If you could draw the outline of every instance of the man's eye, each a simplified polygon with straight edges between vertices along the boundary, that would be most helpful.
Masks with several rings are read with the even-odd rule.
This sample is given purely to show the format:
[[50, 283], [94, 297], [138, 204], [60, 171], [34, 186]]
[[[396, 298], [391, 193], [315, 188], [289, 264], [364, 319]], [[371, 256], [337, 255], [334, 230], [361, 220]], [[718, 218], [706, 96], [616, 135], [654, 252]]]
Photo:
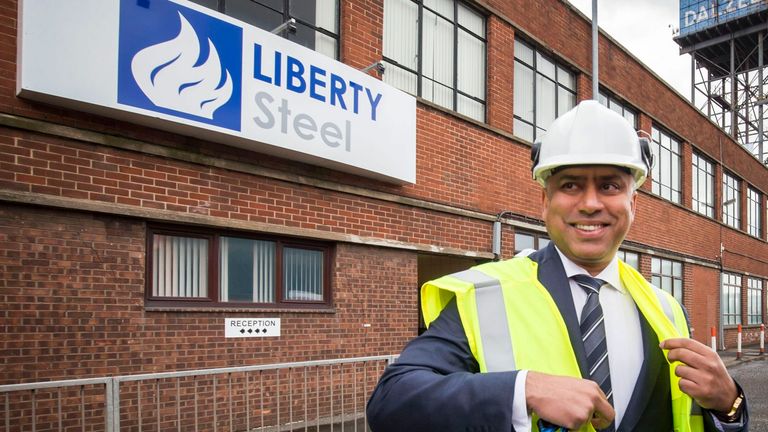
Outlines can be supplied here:
[[571, 190], [576, 188], [577, 187], [576, 183], [571, 182], [567, 182], [562, 184], [561, 188], [567, 190]]
[[601, 187], [605, 190], [609, 190], [612, 191], [616, 190], [620, 190], [620, 186], [618, 184], [614, 183], [606, 183]]

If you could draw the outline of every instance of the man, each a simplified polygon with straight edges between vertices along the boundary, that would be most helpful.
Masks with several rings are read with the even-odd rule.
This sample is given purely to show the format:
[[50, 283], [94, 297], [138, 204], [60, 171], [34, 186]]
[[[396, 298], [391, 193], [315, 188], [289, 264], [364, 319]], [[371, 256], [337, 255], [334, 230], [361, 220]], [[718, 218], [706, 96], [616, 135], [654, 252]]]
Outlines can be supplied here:
[[368, 404], [367, 412], [372, 431], [528, 431], [555, 424], [571, 430], [644, 431], [747, 431], [748, 416], [743, 393], [727, 372], [718, 355], [704, 345], [689, 338], [685, 312], [672, 296], [648, 284], [639, 273], [616, 258], [616, 252], [633, 222], [638, 188], [651, 170], [653, 158], [647, 141], [641, 140], [622, 117], [594, 101], [585, 101], [556, 120], [532, 153], [534, 178], [542, 185], [543, 218], [552, 242], [545, 248], [525, 257], [483, 265], [426, 283], [422, 289], [422, 307], [429, 330], [407, 345], [396, 363], [386, 369]]

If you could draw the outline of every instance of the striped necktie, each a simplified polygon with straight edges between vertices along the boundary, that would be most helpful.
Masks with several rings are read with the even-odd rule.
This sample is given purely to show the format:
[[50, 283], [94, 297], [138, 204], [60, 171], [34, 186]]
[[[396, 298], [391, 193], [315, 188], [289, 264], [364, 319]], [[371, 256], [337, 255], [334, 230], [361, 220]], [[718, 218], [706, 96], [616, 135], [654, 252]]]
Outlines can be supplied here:
[[589, 378], [597, 383], [608, 398], [609, 402], [613, 405], [612, 389], [610, 377], [609, 364], [603, 313], [599, 300], [599, 291], [602, 286], [607, 285], [605, 281], [585, 275], [576, 275], [571, 278], [587, 293], [587, 299], [582, 311], [580, 322], [580, 328], [589, 370]]

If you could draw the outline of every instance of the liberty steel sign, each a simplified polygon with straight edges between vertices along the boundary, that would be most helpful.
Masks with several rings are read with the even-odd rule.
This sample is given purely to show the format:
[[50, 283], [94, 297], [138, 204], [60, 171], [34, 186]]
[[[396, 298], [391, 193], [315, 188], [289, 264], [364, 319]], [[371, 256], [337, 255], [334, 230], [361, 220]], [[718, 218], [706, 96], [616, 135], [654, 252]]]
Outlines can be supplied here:
[[20, 5], [18, 94], [23, 97], [105, 115], [252, 150], [399, 183], [415, 183], [415, 98], [334, 60], [272, 34], [184, 0], [23, 0]]

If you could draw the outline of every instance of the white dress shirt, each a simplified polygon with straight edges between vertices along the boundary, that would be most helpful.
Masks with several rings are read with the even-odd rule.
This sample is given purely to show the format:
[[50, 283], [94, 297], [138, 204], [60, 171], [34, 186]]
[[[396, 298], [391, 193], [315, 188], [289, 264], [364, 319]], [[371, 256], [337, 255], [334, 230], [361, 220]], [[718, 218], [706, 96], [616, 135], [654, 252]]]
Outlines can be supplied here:
[[[611, 285], [600, 288], [599, 299], [603, 311], [609, 364], [615, 413], [615, 425], [619, 425], [625, 413], [641, 369], [644, 357], [640, 319], [636, 305], [619, 278], [618, 260], [615, 256], [607, 267], [595, 277]], [[531, 431], [531, 421], [525, 401], [525, 381], [527, 377], [527, 371], [520, 371], [516, 378], [513, 402], [513, 414], [512, 421], [515, 431]], [[569, 281], [577, 319], [581, 319], [581, 313], [587, 298], [587, 293], [570, 278], [577, 274], [591, 275], [573, 262], [555, 248], [559, 254]]]

